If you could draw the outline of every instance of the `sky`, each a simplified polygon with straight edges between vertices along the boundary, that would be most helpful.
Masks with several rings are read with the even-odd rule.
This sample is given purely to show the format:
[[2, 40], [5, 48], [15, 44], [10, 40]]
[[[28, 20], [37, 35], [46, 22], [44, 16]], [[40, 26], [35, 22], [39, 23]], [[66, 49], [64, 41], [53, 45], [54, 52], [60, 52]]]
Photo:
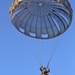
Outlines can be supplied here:
[[[40, 60], [41, 62], [42, 60], [43, 66], [46, 66], [49, 60], [50, 54], [53, 48], [55, 47], [56, 51], [54, 55], [51, 60], [49, 67], [50, 67], [51, 71], [49, 74], [50, 75], [75, 75], [75, 32], [74, 34], [75, 30], [75, 6], [74, 8], [75, 4], [75, 1], [73, 0], [69, 0], [70, 3], [73, 10], [73, 19], [71, 25], [67, 31], [63, 34], [55, 39], [51, 40], [52, 39], [46, 40], [40, 40], [32, 38], [22, 34], [23, 33], [18, 32], [12, 24], [11, 24], [9, 16], [9, 8], [11, 1], [12, 0], [1, 0], [0, 3], [0, 75], [40, 75], [41, 72], [39, 70], [40, 65], [39, 63]], [[59, 38], [60, 38], [59, 42], [57, 43], [58, 45], [56, 49], [55, 45], [51, 45]], [[39, 61], [38, 60], [39, 58]]]

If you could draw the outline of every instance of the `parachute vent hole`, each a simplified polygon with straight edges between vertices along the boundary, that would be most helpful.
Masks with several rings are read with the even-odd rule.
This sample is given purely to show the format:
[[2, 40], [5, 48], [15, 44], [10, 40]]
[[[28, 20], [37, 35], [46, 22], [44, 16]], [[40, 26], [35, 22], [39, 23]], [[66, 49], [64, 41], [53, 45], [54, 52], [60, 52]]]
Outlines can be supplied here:
[[42, 38], [48, 38], [48, 34], [42, 34]]
[[23, 33], [26, 31], [24, 29], [20, 27], [19, 30]]
[[40, 8], [43, 4], [41, 3], [39, 3]]
[[31, 32], [30, 31], [30, 36], [35, 37], [36, 37], [36, 34]]

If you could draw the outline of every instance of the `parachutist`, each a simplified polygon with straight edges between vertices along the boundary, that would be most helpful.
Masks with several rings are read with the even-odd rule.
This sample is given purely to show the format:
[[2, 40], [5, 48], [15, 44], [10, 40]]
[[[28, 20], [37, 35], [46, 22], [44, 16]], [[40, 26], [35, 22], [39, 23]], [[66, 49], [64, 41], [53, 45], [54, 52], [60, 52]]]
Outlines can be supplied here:
[[42, 73], [41, 75], [48, 75], [49, 71], [50, 73], [50, 68], [46, 69], [48, 68], [42, 66], [41, 65], [40, 70]]

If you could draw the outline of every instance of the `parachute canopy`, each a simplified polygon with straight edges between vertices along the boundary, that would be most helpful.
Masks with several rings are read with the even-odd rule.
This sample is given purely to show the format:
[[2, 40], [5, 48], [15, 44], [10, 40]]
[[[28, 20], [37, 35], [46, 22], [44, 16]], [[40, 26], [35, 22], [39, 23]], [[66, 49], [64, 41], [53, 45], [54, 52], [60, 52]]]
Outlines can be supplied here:
[[18, 30], [22, 33], [28, 36], [29, 36], [40, 39], [48, 39], [53, 38], [57, 36], [62, 34], [62, 33], [66, 31], [71, 24], [72, 18], [72, 9], [69, 2], [67, 1], [69, 0], [13, 0], [11, 4], [9, 14], [10, 14], [10, 18], [12, 23], [16, 28]]

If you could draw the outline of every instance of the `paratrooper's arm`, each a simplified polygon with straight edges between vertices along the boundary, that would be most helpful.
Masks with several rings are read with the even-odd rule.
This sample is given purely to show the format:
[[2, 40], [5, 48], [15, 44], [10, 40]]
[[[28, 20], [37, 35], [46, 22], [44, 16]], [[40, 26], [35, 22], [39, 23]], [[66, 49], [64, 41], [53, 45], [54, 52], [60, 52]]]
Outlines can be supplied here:
[[42, 71], [43, 67], [42, 65], [40, 68], [40, 71]]

